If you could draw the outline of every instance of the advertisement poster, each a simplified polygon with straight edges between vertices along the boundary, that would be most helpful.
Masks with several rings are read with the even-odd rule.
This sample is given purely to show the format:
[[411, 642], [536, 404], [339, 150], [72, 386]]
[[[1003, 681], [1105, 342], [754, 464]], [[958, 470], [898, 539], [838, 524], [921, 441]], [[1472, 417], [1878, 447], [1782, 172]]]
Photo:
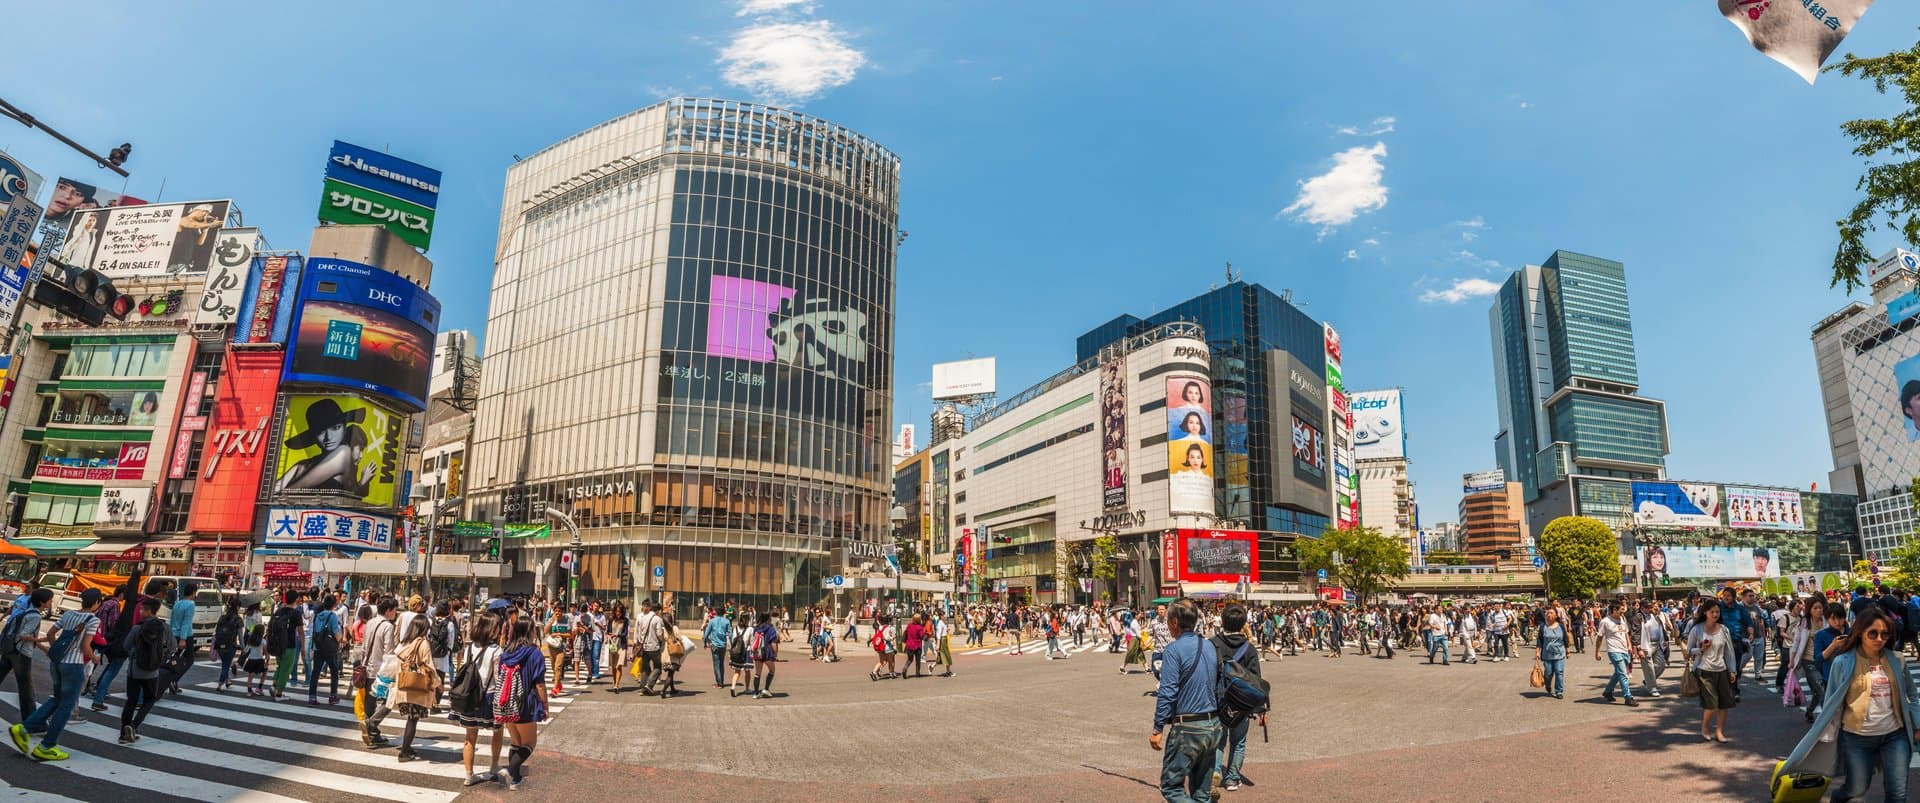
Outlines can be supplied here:
[[1778, 551], [1772, 548], [1736, 547], [1643, 546], [1638, 549], [1640, 574], [1650, 584], [1659, 585], [1664, 578], [1756, 579], [1779, 578], [1781, 573]]
[[1406, 446], [1402, 409], [1402, 390], [1392, 390], [1355, 392], [1349, 396], [1350, 410], [1354, 420], [1353, 438], [1355, 459], [1405, 458]]
[[1720, 500], [1717, 486], [1654, 481], [1656, 482], [1632, 482], [1631, 487], [1635, 523], [1642, 526], [1697, 527], [1720, 527]]
[[212, 260], [219, 233], [227, 218], [229, 202], [224, 200], [150, 205], [86, 211], [76, 214], [58, 254], [61, 261], [76, 267], [89, 267], [111, 278], [149, 278], [204, 273]]
[[1766, 0], [1718, 0], [1719, 10], [1728, 21], [1741, 31], [1755, 49], [1792, 70], [1809, 84], [1813, 84], [1824, 62], [1847, 36], [1874, 0], [1831, 0], [1795, 2]]
[[144, 529], [154, 490], [149, 487], [104, 487], [101, 491], [94, 527], [96, 532], [137, 532]]
[[1126, 508], [1128, 502], [1129, 449], [1126, 441], [1127, 423], [1126, 360], [1124, 354], [1116, 351], [1101, 366], [1101, 403], [1100, 418], [1102, 442], [1103, 509], [1110, 510]]
[[435, 214], [434, 210], [363, 188], [326, 178], [323, 182], [323, 192], [318, 217], [321, 221], [349, 225], [382, 225], [409, 245], [425, 250], [430, 246]]
[[1236, 582], [1247, 576], [1258, 578], [1258, 569], [1255, 532], [1247, 531], [1200, 530], [1179, 530], [1179, 579], [1188, 582]]
[[253, 263], [258, 242], [258, 230], [253, 228], [232, 228], [222, 230], [217, 237], [202, 294], [192, 319], [195, 324], [212, 325], [232, 325], [238, 321], [239, 309]]
[[393, 546], [394, 527], [393, 518], [354, 511], [326, 508], [272, 507], [268, 515], [265, 547], [317, 548], [334, 548], [373, 551], [389, 551]]
[[1353, 418], [1350, 399], [1346, 394], [1341, 375], [1342, 361], [1341, 335], [1329, 324], [1323, 324], [1325, 372], [1330, 410], [1330, 459], [1335, 477], [1334, 492], [1334, 522], [1336, 527], [1345, 528], [1358, 524], [1357, 505], [1358, 475], [1353, 471], [1352, 436]]
[[1214, 496], [1215, 459], [1212, 438], [1212, 388], [1209, 380], [1203, 377], [1169, 377], [1166, 382], [1169, 462], [1169, 509], [1173, 512], [1194, 512], [1211, 514], [1215, 511]]
[[1797, 491], [1726, 487], [1729, 527], [1740, 528], [1800, 531], [1805, 529], [1802, 513], [1801, 494]]
[[401, 439], [406, 422], [404, 417], [358, 397], [297, 395], [288, 397], [285, 432], [279, 459], [280, 472], [273, 486], [274, 495], [304, 491], [332, 492], [351, 497], [371, 507], [391, 507], [395, 502]]
[[1325, 475], [1324, 441], [1320, 430], [1297, 416], [1290, 416], [1293, 441], [1293, 459], [1296, 472], [1305, 472], [1315, 479], [1323, 479]]
[[281, 369], [281, 352], [260, 350], [228, 351], [212, 392], [215, 400], [202, 452], [198, 483], [188, 521], [191, 533], [241, 533], [253, 531], [255, 509], [267, 456], [273, 452], [271, 428]]
[[1490, 470], [1463, 475], [1463, 494], [1470, 494], [1502, 489], [1506, 483], [1503, 471], [1499, 469]]
[[283, 377], [284, 381], [325, 383], [387, 395], [416, 410], [424, 408], [440, 304], [426, 291], [394, 274], [366, 265], [337, 259], [313, 258], [306, 260], [301, 286], [297, 328]]
[[1920, 356], [1915, 356], [1897, 363], [1894, 368], [1894, 385], [1898, 393], [1898, 409], [1903, 418], [1905, 431], [1909, 441], [1920, 440], [1920, 430], [1915, 423], [1920, 420]]
[[[88, 210], [144, 205], [144, 200], [107, 191], [87, 182], [61, 176], [57, 181], [43, 218], [40, 247], [31, 272], [36, 278], [44, 272], [47, 261], [61, 253], [73, 220], [77, 213]], [[86, 252], [91, 253], [93, 245], [97, 244], [98, 221], [96, 220], [94, 241], [86, 246]]]

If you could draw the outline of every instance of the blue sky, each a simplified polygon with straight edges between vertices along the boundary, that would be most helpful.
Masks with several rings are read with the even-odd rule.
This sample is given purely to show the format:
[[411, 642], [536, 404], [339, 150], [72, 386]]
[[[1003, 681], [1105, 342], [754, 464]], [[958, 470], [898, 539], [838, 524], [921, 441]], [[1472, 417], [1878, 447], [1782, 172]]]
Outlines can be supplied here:
[[[1003, 391], [1015, 391], [1069, 364], [1074, 336], [1120, 312], [1149, 313], [1210, 288], [1230, 260], [1249, 280], [1292, 290], [1309, 314], [1342, 329], [1350, 387], [1405, 387], [1411, 452], [1426, 521], [1452, 520], [1460, 473], [1492, 467], [1493, 401], [1485, 284], [1560, 247], [1621, 260], [1628, 266], [1644, 393], [1669, 401], [1675, 477], [1808, 486], [1831, 468], [1807, 330], [1847, 298], [1826, 284], [1835, 219], [1851, 205], [1859, 166], [1837, 124], [1897, 108], [1864, 84], [1826, 75], [1815, 88], [1751, 49], [1708, 1], [1573, 5], [1517, 0], [1465, 3], [1107, 3], [727, 2], [615, 4], [556, 0], [541, 3], [33, 4], [11, 9], [13, 78], [2, 96], [102, 151], [125, 139], [136, 144], [128, 192], [150, 198], [232, 197], [277, 248], [305, 247], [329, 141], [340, 138], [435, 166], [446, 173], [432, 256], [448, 326], [483, 330], [502, 179], [513, 157], [674, 93], [781, 100], [854, 128], [891, 147], [904, 161], [896, 419], [925, 427], [930, 363], [997, 354]], [[0, 121], [0, 146], [46, 176], [110, 178], [46, 137]], [[1920, 7], [1882, 1], [1862, 19], [1844, 49], [1876, 54], [1914, 43]], [[1303, 183], [1340, 168], [1301, 205]]]

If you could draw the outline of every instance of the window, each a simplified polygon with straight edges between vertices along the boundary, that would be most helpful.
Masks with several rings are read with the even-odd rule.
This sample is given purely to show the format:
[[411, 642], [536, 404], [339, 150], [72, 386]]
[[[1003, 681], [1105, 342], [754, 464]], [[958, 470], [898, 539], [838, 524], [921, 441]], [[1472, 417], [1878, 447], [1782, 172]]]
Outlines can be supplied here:
[[163, 377], [173, 347], [171, 343], [153, 344], [75, 345], [61, 376], [82, 377]]

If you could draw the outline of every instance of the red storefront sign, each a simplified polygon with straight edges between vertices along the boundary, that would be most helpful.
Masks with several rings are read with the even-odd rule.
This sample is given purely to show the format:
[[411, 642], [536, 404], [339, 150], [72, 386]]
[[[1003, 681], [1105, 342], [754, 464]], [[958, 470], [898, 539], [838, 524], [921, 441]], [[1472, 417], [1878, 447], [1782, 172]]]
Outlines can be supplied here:
[[272, 342], [274, 324], [287, 266], [287, 257], [265, 257], [247, 339], [248, 343], [263, 343]]
[[280, 350], [238, 350], [229, 349], [217, 385], [214, 409], [203, 446], [199, 479], [188, 521], [189, 530], [200, 533], [252, 533], [258, 498], [258, 488], [268, 448], [266, 434], [272, 417], [284, 353]]
[[1257, 535], [1251, 531], [1219, 530], [1178, 530], [1179, 579], [1188, 582], [1239, 582], [1243, 577], [1258, 582], [1258, 562]]
[[1170, 584], [1178, 581], [1178, 563], [1177, 559], [1179, 539], [1176, 533], [1172, 532], [1162, 533], [1162, 563], [1163, 571], [1162, 582]]
[[300, 573], [298, 563], [294, 561], [270, 561], [263, 564], [263, 573], [267, 578]]

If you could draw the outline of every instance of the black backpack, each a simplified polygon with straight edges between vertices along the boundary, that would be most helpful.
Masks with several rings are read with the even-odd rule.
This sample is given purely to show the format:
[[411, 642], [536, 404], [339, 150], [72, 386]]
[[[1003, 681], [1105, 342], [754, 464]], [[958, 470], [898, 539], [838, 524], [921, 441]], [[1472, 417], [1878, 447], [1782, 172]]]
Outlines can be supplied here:
[[267, 637], [267, 652], [276, 657], [285, 651], [296, 646], [297, 627], [294, 623], [299, 620], [298, 610], [290, 606], [277, 609], [270, 620]]
[[477, 717], [485, 714], [488, 701], [488, 691], [485, 684], [481, 682], [478, 663], [486, 653], [484, 649], [478, 651], [478, 656], [470, 655], [465, 663], [456, 671], [448, 693], [448, 705], [455, 712], [463, 715]]
[[212, 644], [215, 649], [225, 649], [237, 647], [243, 620], [238, 614], [224, 614], [217, 623], [214, 631]]
[[445, 620], [429, 618], [429, 627], [427, 637], [431, 655], [436, 658], [446, 657], [451, 654], [452, 648]]
[[127, 650], [137, 668], [143, 671], [156, 672], [162, 667], [166, 660], [168, 652], [168, 633], [166, 627], [156, 617], [145, 621], [128, 636]]

